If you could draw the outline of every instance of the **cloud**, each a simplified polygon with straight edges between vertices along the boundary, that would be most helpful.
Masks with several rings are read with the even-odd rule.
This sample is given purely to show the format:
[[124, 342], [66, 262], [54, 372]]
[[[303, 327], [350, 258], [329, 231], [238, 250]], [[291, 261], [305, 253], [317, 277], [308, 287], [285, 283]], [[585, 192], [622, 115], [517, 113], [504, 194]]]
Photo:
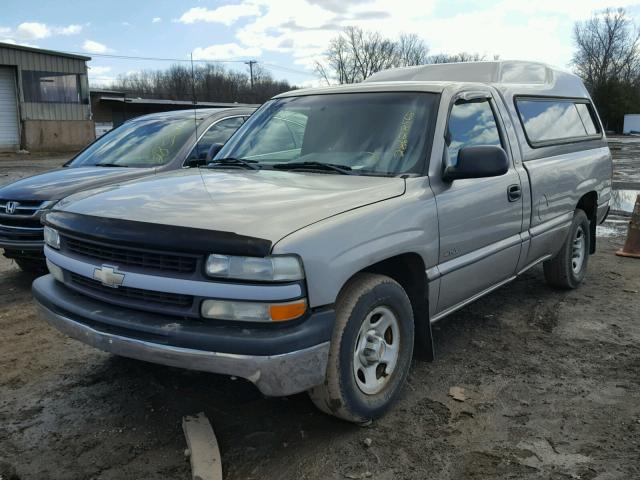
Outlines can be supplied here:
[[199, 60], [222, 60], [240, 57], [257, 57], [262, 54], [262, 50], [257, 47], [243, 47], [235, 43], [227, 43], [225, 44], [219, 44], [206, 47], [198, 47], [193, 52], [193, 58]]
[[[499, 0], [466, 2], [464, 8], [452, 8], [446, 0], [355, 0], [299, 0], [294, 10], [289, 0], [244, 0], [231, 6], [237, 11], [261, 11], [260, 15], [252, 16], [236, 32], [236, 42], [243, 48], [258, 48], [263, 51], [291, 55], [294, 63], [311, 70], [316, 60], [322, 57], [330, 42], [345, 27], [351, 25], [378, 32], [395, 39], [401, 32], [418, 34], [430, 48], [431, 52], [452, 54], [462, 52], [479, 53], [491, 57], [496, 54], [505, 59], [539, 60], [565, 67], [570, 62], [573, 49], [572, 32], [574, 22], [586, 18], [610, 4], [604, 0], [566, 0], [562, 2], [555, 0]], [[638, 0], [619, 0], [621, 6], [633, 6]], [[224, 6], [215, 10], [193, 9], [186, 13], [197, 11], [207, 12], [211, 16]]]
[[131, 27], [132, 25], [132, 24], [126, 21], [122, 21], [124, 22], [121, 22], [121, 25], [125, 27]]
[[56, 35], [61, 35], [65, 36], [79, 34], [83, 29], [82, 25], [72, 24], [65, 26], [48, 26], [47, 24], [36, 22], [24, 22], [20, 24], [12, 35], [19, 39], [32, 40], [36, 40], [45, 38]]
[[231, 5], [225, 5], [211, 10], [204, 7], [194, 7], [185, 12], [177, 21], [186, 24], [192, 24], [198, 22], [221, 23], [229, 26], [241, 18], [246, 17], [255, 17], [261, 14], [259, 6], [251, 1], [247, 1], [243, 3]]
[[82, 47], [84, 51], [91, 53], [97, 54], [101, 54], [113, 51], [105, 45], [95, 41], [91, 40], [85, 40]]
[[[573, 50], [572, 34], [574, 22], [585, 19], [610, 5], [609, 0], [536, 0], [473, 0], [452, 5], [446, 0], [296, 0], [294, 9], [290, 0], [232, 0], [222, 0], [217, 8], [194, 7], [187, 10], [175, 21], [185, 24], [201, 22], [217, 23], [229, 26], [238, 23], [232, 43], [198, 48], [193, 54], [213, 59], [256, 56], [266, 53], [290, 56], [293, 64], [301, 66], [311, 74], [315, 61], [321, 59], [331, 40], [347, 26], [355, 26], [372, 31], [377, 31], [390, 38], [396, 38], [402, 33], [416, 33], [429, 46], [431, 53], [453, 54], [462, 52], [477, 53], [490, 57], [497, 55], [504, 59], [537, 60], [565, 67], [570, 63]], [[639, 0], [618, 0], [617, 6], [633, 6]]]
[[113, 68], [106, 66], [90, 66], [89, 69], [90, 74], [92, 74], [96, 76], [103, 75], [110, 72]]
[[110, 75], [112, 68], [107, 66], [89, 66], [88, 75], [91, 85], [102, 86], [113, 84], [117, 77]]
[[6, 43], [34, 47], [38, 47], [30, 42], [33, 40], [39, 40], [58, 35], [68, 36], [77, 34], [81, 32], [83, 28], [81, 25], [73, 24], [65, 26], [51, 26], [44, 23], [36, 22], [23, 22], [15, 28], [4, 27], [0, 27], [0, 37], [2, 42]]
[[73, 35], [81, 33], [81, 32], [83, 28], [81, 25], [73, 24], [72, 24], [65, 27], [56, 27], [53, 29], [55, 34], [56, 33], [57, 33], [61, 35]]
[[24, 22], [17, 27], [16, 34], [18, 37], [26, 39], [42, 39], [51, 36], [51, 29], [45, 24], [37, 22]]
[[342, 0], [308, 0], [308, 4], [316, 5], [320, 6], [327, 10], [338, 13], [344, 13], [348, 11], [350, 7], [356, 4], [363, 4], [370, 3], [370, 0], [352, 0], [349, 2]]
[[152, 19], [152, 23], [158, 23], [162, 22], [162, 18], [160, 17], [155, 17]]

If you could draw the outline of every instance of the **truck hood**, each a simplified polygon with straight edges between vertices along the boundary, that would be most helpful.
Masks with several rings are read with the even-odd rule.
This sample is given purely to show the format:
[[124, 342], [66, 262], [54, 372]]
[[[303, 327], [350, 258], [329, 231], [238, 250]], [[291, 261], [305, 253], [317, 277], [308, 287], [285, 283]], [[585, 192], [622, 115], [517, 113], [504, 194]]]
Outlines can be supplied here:
[[94, 216], [228, 232], [268, 240], [275, 242], [292, 232], [333, 215], [402, 195], [405, 190], [405, 182], [403, 178], [387, 177], [357, 176], [265, 170], [257, 171], [190, 169], [169, 173], [77, 194], [59, 203], [56, 210]]
[[154, 173], [155, 169], [149, 168], [99, 167], [70, 167], [51, 171], [22, 179], [0, 188], [0, 199], [23, 201], [42, 201], [59, 200], [74, 193], [112, 183], [136, 178]]

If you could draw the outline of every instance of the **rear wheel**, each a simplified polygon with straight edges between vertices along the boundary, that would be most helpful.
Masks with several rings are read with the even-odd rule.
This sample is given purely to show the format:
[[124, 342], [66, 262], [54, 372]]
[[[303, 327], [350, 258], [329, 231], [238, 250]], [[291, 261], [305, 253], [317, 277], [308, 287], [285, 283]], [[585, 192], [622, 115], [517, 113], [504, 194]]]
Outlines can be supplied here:
[[359, 274], [346, 285], [336, 303], [336, 323], [333, 334], [325, 382], [309, 391], [309, 395], [316, 406], [324, 412], [352, 422], [363, 423], [382, 416], [397, 398], [406, 380], [412, 358], [414, 339], [414, 324], [411, 304], [403, 288], [390, 278], [380, 274]]
[[557, 255], [543, 264], [546, 281], [551, 285], [558, 288], [571, 289], [577, 288], [584, 279], [586, 273], [590, 248], [590, 229], [589, 220], [583, 210], [579, 209], [575, 211], [573, 221], [568, 235], [561, 249]]

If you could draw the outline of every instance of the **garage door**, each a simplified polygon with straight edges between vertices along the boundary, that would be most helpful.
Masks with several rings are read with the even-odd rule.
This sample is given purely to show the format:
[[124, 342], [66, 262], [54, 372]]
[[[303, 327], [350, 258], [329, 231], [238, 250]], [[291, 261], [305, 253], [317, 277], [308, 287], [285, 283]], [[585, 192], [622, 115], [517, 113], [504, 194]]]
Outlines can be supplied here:
[[15, 78], [15, 69], [4, 67], [0, 67], [0, 150], [16, 150], [19, 146], [19, 129], [17, 109]]

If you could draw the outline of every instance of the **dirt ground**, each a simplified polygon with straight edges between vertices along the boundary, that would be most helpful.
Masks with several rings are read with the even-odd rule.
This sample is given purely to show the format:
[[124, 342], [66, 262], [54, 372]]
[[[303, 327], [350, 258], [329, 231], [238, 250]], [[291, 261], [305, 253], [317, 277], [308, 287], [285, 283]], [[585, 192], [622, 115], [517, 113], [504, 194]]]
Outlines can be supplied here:
[[[111, 356], [64, 337], [37, 318], [29, 289], [32, 279], [6, 260], [0, 262], [0, 479], [188, 479], [190, 474], [181, 417], [203, 411], [212, 422], [221, 447], [225, 479], [542, 479], [640, 479], [640, 261], [614, 256], [613, 252], [623, 243], [624, 218], [615, 219], [599, 230], [598, 253], [591, 257], [586, 283], [573, 292], [556, 291], [545, 285], [541, 267], [536, 269], [435, 325], [436, 362], [430, 363], [415, 359], [403, 398], [387, 416], [367, 427], [356, 427], [318, 413], [304, 394], [278, 399], [266, 399], [247, 382], [209, 374], [184, 371]], [[463, 387], [467, 400], [458, 402], [447, 394], [452, 386]], [[639, 172], [640, 158], [627, 162], [630, 173]], [[632, 175], [625, 177], [625, 188], [639, 188]]]

